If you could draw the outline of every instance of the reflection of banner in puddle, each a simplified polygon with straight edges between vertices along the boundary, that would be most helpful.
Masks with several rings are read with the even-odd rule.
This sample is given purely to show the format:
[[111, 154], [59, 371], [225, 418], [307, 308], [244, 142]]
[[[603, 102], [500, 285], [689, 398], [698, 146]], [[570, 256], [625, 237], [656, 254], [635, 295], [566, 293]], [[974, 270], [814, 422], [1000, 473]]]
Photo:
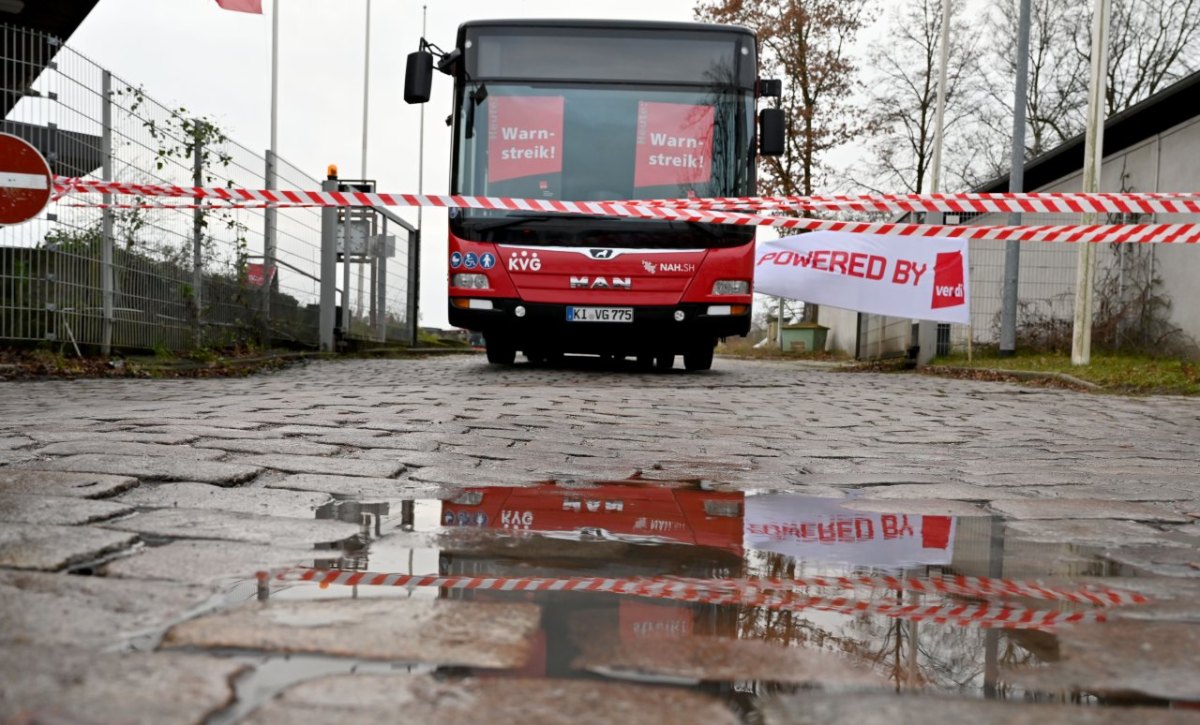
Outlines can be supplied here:
[[1027, 608], [993, 602], [960, 602], [908, 603], [836, 596], [817, 596], [803, 591], [807, 588], [855, 589], [860, 588], [918, 592], [927, 594], [984, 597], [1017, 596], [1041, 600], [1093, 604], [1100, 608], [1149, 603], [1149, 598], [1136, 593], [1091, 586], [1057, 587], [1035, 582], [967, 577], [904, 578], [886, 577], [813, 577], [791, 580], [767, 579], [707, 579], [660, 577], [610, 578], [588, 577], [555, 578], [535, 577], [498, 577], [423, 575], [297, 568], [274, 572], [259, 572], [260, 590], [269, 579], [318, 583], [321, 587], [336, 585], [528, 592], [586, 592], [623, 595], [703, 604], [760, 607], [795, 611], [810, 609], [853, 615], [877, 615], [914, 621], [926, 621], [963, 626], [1038, 629], [1051, 629], [1062, 624], [1106, 621], [1107, 613], [1098, 609], [1075, 611]]
[[857, 512], [843, 508], [839, 500], [778, 494], [746, 496], [742, 544], [748, 549], [780, 553], [800, 560], [835, 562], [865, 567], [900, 569], [917, 565], [943, 565], [951, 563], [956, 523], [953, 517]]

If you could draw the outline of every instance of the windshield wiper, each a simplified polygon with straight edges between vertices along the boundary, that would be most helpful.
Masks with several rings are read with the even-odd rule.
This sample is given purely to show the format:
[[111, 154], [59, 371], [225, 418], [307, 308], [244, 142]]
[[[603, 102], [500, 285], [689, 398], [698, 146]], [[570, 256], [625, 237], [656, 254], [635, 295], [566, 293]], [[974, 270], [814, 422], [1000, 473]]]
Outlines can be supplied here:
[[481, 225], [475, 228], [475, 232], [479, 233], [518, 226], [530, 222], [536, 221], [541, 222], [549, 219], [549, 215], [527, 214], [522, 214], [514, 218], [511, 215], [507, 218], [488, 224]]

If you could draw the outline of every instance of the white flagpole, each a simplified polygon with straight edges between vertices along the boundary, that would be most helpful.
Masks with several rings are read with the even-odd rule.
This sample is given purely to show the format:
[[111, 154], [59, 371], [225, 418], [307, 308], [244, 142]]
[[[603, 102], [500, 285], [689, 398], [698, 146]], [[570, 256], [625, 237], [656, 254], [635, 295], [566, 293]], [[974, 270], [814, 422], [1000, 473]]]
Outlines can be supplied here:
[[367, 0], [366, 9], [364, 67], [364, 85], [362, 131], [362, 179], [367, 179], [368, 128], [369, 88], [370, 39], [371, 0]]
[[[273, 157], [277, 154], [278, 86], [278, 47], [279, 25], [279, 0], [273, 0], [272, 7], [271, 95], [270, 110], [270, 150]], [[274, 188], [273, 183], [267, 188]]]

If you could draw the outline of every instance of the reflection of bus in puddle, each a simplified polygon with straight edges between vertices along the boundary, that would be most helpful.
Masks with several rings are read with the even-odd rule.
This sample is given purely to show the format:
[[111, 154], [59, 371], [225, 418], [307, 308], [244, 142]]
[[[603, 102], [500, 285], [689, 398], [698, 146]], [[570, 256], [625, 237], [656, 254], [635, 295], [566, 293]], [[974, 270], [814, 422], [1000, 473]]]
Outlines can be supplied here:
[[[708, 491], [694, 485], [626, 481], [579, 488], [545, 484], [530, 488], [477, 487], [441, 504], [441, 522], [450, 532], [439, 553], [439, 574], [478, 577], [610, 578], [681, 577], [700, 579], [793, 578], [847, 574], [927, 576], [945, 573], [996, 577], [1003, 552], [1002, 533], [987, 516], [976, 519], [856, 511], [839, 500], [793, 495]], [[908, 626], [906, 621], [864, 613], [842, 613], [806, 608], [772, 610], [737, 602], [686, 602], [591, 592], [473, 590], [442, 588], [442, 598], [482, 601], [529, 601], [543, 608], [532, 656], [517, 674], [562, 677], [612, 676], [672, 680], [628, 670], [618, 671], [579, 666], [581, 662], [597, 662], [597, 650], [642, 647], [653, 641], [668, 649], [688, 638], [710, 636], [768, 641], [784, 646], [815, 648], [849, 658], [903, 688], [915, 685], [960, 692], [966, 680], [984, 694], [996, 692], [996, 658], [1004, 650], [1041, 662], [1050, 644], [1039, 632], [1013, 632], [998, 636], [951, 624]], [[705, 684], [741, 713], [755, 708], [751, 700], [765, 688], [780, 689], [778, 683], [728, 682]], [[913, 595], [879, 590], [865, 593], [874, 603], [910, 603]]]
[[[742, 533], [744, 493], [707, 491], [685, 484], [648, 485], [622, 482], [578, 488], [546, 484], [530, 488], [491, 487], [470, 489], [442, 505], [442, 525], [508, 531], [514, 536], [497, 539], [465, 537], [440, 552], [440, 574], [491, 577], [553, 577], [598, 576], [608, 578], [672, 576], [703, 578], [735, 578], [743, 575]], [[571, 666], [590, 639], [618, 637], [623, 641], [686, 637], [698, 634], [736, 636], [736, 611], [727, 607], [653, 600], [592, 592], [515, 592], [445, 589], [442, 597], [480, 601], [532, 601], [542, 606], [542, 621], [529, 662], [516, 675], [587, 676]]]

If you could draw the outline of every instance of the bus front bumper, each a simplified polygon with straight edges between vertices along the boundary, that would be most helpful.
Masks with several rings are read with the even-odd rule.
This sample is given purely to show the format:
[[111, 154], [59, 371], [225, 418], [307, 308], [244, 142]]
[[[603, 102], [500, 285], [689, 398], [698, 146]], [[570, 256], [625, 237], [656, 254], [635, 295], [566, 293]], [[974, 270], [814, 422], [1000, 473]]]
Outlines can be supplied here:
[[585, 322], [568, 320], [567, 304], [528, 303], [517, 300], [489, 300], [492, 309], [449, 307], [449, 322], [453, 326], [481, 332], [487, 337], [505, 338], [518, 350], [535, 349], [587, 353], [636, 353], [640, 351], [681, 351], [700, 342], [748, 334], [750, 327], [750, 304], [740, 305], [744, 310], [743, 314], [730, 314], [732, 305], [700, 303], [686, 303], [673, 306], [630, 306], [634, 318], [629, 322]]

